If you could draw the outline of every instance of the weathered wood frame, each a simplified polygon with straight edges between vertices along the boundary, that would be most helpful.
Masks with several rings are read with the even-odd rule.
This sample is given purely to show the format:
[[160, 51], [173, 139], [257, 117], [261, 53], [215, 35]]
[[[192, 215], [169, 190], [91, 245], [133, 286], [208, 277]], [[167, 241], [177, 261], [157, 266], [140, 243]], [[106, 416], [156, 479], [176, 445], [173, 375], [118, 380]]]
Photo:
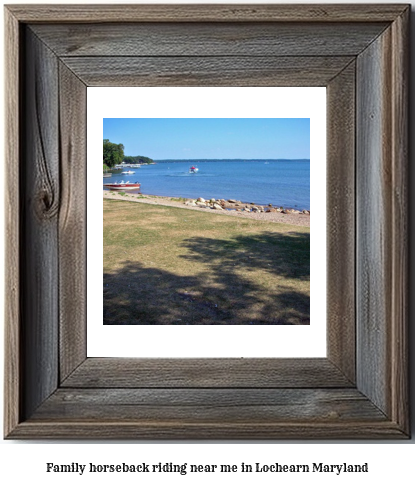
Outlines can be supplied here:
[[[5, 437], [9, 439], [48, 438], [186, 439], [270, 439], [409, 438], [407, 378], [407, 62], [409, 5], [103, 5], [13, 5], [5, 7], [6, 29], [7, 182], [6, 191], [7, 261]], [[111, 359], [86, 357], [85, 235], [86, 87], [103, 85], [136, 86], [255, 86], [302, 85], [327, 87], [328, 163], [328, 280], [327, 359]]]

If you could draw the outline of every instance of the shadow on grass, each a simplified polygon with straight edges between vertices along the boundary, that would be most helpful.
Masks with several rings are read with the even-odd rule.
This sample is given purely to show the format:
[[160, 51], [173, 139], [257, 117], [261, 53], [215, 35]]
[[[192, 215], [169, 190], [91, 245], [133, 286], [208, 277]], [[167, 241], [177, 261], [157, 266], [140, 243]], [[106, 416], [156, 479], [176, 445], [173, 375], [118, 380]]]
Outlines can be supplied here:
[[[184, 240], [182, 246], [186, 251], [181, 258], [200, 267], [201, 271], [195, 275], [185, 276], [161, 269], [145, 267], [140, 262], [125, 262], [123, 268], [117, 272], [104, 274], [104, 324], [309, 324], [309, 248], [309, 234], [294, 232], [287, 234], [268, 232], [257, 235], [241, 235], [231, 240], [200, 238], [191, 238]], [[254, 276], [256, 272], [262, 274], [260, 283]]]
[[233, 273], [237, 268], [252, 269], [260, 269], [277, 275], [281, 277], [308, 280], [310, 276], [310, 235], [307, 233], [293, 232], [286, 234], [275, 232], [266, 232], [261, 234], [249, 235], [241, 235], [231, 240], [225, 240], [205, 238], [191, 238], [184, 241], [183, 247], [187, 249], [187, 254], [180, 257], [191, 260], [208, 264], [220, 280], [225, 271]]

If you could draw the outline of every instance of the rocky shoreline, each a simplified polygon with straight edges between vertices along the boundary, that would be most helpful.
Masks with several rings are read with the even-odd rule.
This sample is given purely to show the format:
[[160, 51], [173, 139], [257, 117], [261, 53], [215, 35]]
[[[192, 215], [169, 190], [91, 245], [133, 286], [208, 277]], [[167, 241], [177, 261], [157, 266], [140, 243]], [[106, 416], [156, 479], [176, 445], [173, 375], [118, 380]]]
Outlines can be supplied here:
[[161, 205], [179, 207], [185, 207], [192, 210], [210, 212], [215, 211], [223, 215], [239, 218], [246, 218], [303, 226], [310, 226], [310, 211], [306, 210], [301, 211], [294, 209], [289, 209], [270, 205], [266, 206], [257, 205], [253, 202], [247, 203], [232, 199], [225, 200], [207, 199], [200, 197], [196, 199], [182, 199], [171, 197], [165, 197], [153, 195], [127, 193], [123, 192], [123, 194], [114, 192], [104, 191], [103, 194], [104, 199], [112, 199], [138, 202], [156, 205]]
[[310, 215], [310, 211], [306, 210], [301, 211], [294, 209], [274, 206], [271, 204], [264, 206], [258, 205], [252, 202], [250, 203], [245, 203], [241, 201], [232, 199], [225, 200], [223, 199], [218, 200], [214, 199], [206, 200], [200, 196], [197, 200], [187, 200], [184, 205], [193, 206], [197, 206], [201, 208], [207, 208], [219, 210], [223, 209], [228, 210], [235, 210], [241, 212], [252, 212], [259, 213], [263, 212], [268, 213], [297, 214], [301, 214]]

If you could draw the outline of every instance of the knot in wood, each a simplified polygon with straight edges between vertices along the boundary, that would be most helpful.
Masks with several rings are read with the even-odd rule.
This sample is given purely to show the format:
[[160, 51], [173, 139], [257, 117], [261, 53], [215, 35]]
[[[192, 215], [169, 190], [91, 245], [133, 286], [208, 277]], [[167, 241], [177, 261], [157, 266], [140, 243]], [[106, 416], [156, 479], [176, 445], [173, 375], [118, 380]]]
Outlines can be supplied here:
[[38, 196], [36, 200], [36, 210], [39, 217], [43, 219], [50, 218], [54, 217], [57, 213], [58, 209], [58, 205], [55, 197], [52, 191], [44, 188], [39, 191]]

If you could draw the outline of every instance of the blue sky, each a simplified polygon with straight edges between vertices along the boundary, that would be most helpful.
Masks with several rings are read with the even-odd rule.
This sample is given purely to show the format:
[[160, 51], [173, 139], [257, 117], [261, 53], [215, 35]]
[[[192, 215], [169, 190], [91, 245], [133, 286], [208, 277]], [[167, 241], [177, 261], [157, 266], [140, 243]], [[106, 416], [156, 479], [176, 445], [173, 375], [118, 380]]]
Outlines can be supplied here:
[[125, 155], [134, 156], [139, 155], [149, 157], [156, 160], [166, 159], [310, 159], [310, 119], [302, 118], [275, 119], [269, 118], [202, 118], [198, 119], [172, 118], [146, 119], [134, 118], [105, 118], [103, 122], [103, 138], [115, 143], [123, 143], [125, 148]]

